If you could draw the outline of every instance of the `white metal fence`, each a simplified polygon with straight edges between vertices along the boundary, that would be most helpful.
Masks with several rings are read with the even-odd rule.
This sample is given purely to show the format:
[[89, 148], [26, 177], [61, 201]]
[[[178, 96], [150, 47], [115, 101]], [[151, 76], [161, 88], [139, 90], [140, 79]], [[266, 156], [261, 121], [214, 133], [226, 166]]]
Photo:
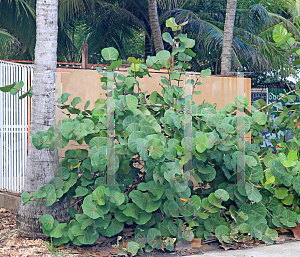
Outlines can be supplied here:
[[[26, 97], [21, 100], [17, 98], [23, 93], [20, 92], [16, 95], [0, 91], [0, 190], [17, 193], [21, 193], [24, 183], [24, 177], [26, 170], [28, 139], [29, 111], [30, 111], [28, 98]], [[33, 66], [25, 65], [2, 61], [0, 59], [0, 87], [12, 84], [14, 82], [18, 82], [22, 80], [24, 83], [23, 91], [28, 91], [30, 87], [33, 73]]]

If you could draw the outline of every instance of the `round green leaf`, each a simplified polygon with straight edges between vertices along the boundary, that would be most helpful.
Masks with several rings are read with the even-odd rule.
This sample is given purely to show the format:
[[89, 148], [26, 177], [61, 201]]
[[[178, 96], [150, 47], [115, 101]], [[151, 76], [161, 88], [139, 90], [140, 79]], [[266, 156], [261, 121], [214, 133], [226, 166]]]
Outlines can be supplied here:
[[56, 195], [55, 191], [51, 191], [53, 192], [48, 193], [45, 199], [46, 199], [45, 204], [45, 206], [50, 206], [55, 203], [57, 198]]
[[92, 195], [93, 199], [97, 202], [98, 205], [105, 205], [105, 195], [104, 197], [105, 186], [99, 186], [93, 191]]
[[284, 187], [278, 187], [280, 188], [275, 188], [275, 197], [278, 199], [283, 199], [288, 196], [288, 189]]
[[125, 200], [125, 196], [124, 194], [120, 192], [114, 191], [113, 195], [110, 200], [112, 200], [110, 201], [116, 204], [116, 206], [117, 206], [121, 205]]
[[155, 228], [150, 228], [148, 231], [147, 237], [147, 241], [150, 246], [152, 246], [154, 242], [156, 239], [161, 237], [161, 234], [159, 230]]
[[288, 196], [283, 199], [282, 198], [282, 203], [285, 205], [292, 205], [294, 199], [294, 195], [292, 194], [288, 194]]
[[146, 204], [147, 204], [146, 198], [147, 194], [146, 193], [142, 193], [142, 192], [138, 190], [134, 190], [130, 192], [129, 196], [135, 204], [143, 210], [147, 209], [146, 208]]
[[66, 223], [61, 223], [59, 224], [52, 229], [50, 233], [50, 237], [57, 238], [58, 238], [62, 237], [64, 228], [66, 227]]
[[62, 124], [61, 129], [62, 136], [68, 140], [72, 138], [73, 136], [73, 132], [76, 126], [76, 124], [72, 122], [66, 122]]
[[75, 108], [77, 104], [81, 103], [82, 101], [80, 97], [76, 97], [72, 100], [71, 105]]
[[85, 230], [83, 234], [83, 235], [78, 236], [78, 239], [80, 243], [86, 245], [90, 245], [94, 243], [95, 243], [99, 236], [99, 233], [94, 230], [93, 226], [88, 226]]
[[148, 143], [149, 147], [149, 156], [156, 160], [160, 159], [164, 154], [164, 147], [162, 142], [160, 141], [162, 140], [157, 139], [153, 138], [155, 139], [151, 139]]
[[220, 242], [225, 242], [229, 243], [231, 239], [230, 238], [230, 230], [227, 226], [223, 225], [221, 225], [217, 227], [215, 231], [215, 234]]
[[203, 135], [198, 135], [195, 139], [194, 141], [196, 146], [196, 150], [200, 153], [203, 153], [207, 148], [209, 142], [208, 138], [205, 135], [201, 134]]
[[111, 60], [117, 60], [118, 56], [119, 56], [119, 52], [114, 48], [113, 47], [110, 47], [102, 49], [101, 53], [104, 60], [108, 61]]
[[245, 186], [246, 192], [249, 199], [256, 202], [260, 202], [262, 200], [262, 196], [257, 187], [256, 187], [248, 182], [247, 182]]
[[54, 217], [53, 219], [52, 215], [46, 214], [42, 216], [39, 219], [39, 221], [41, 221], [43, 225], [44, 229], [48, 230], [49, 232], [53, 227], [54, 221]]
[[179, 209], [180, 209], [178, 204], [174, 201], [171, 201], [168, 206], [168, 210], [170, 214], [174, 217], [178, 217], [179, 215]]
[[300, 193], [300, 177], [298, 177], [294, 180], [293, 185], [293, 186], [295, 190], [299, 195]]
[[116, 218], [112, 219], [109, 225], [106, 229], [102, 228], [99, 229], [99, 232], [103, 235], [109, 237], [111, 237], [119, 233], [123, 230], [124, 226], [124, 223], [119, 222]]
[[257, 161], [256, 160], [253, 156], [245, 155], [244, 158], [247, 165], [251, 167], [255, 167], [257, 165]]
[[229, 195], [227, 191], [222, 189], [219, 189], [215, 191], [215, 196], [217, 199], [221, 199], [223, 201], [227, 201], [229, 199]]
[[59, 167], [61, 168], [58, 168], [55, 174], [55, 177], [58, 177], [64, 180], [66, 180], [70, 177], [70, 173], [68, 168], [64, 167]]
[[126, 105], [129, 110], [133, 110], [137, 108], [138, 104], [138, 100], [135, 96], [131, 95], [127, 95], [126, 98]]
[[95, 145], [97, 150], [98, 149], [99, 149], [100, 146], [106, 146], [107, 144], [107, 138], [105, 137], [96, 137], [92, 138], [89, 142], [89, 146], [91, 150]]
[[265, 113], [261, 112], [254, 112], [252, 116], [253, 121], [259, 124], [260, 125], [265, 125], [267, 121], [267, 117]]
[[139, 207], [136, 205], [132, 203], [128, 203], [126, 206], [126, 208], [123, 212], [126, 216], [135, 218], [136, 219], [140, 218], [138, 217], [139, 215]]
[[74, 197], [79, 197], [87, 195], [89, 191], [88, 190], [86, 187], [82, 187], [80, 186], [76, 188]]
[[246, 223], [243, 223], [239, 225], [239, 232], [243, 234], [245, 233], [249, 233], [251, 229], [250, 225]]
[[162, 39], [166, 42], [168, 42], [171, 46], [173, 43], [173, 39], [170, 34], [169, 32], [166, 32], [162, 34]]
[[70, 206], [72, 207], [69, 207], [68, 212], [70, 214], [71, 218], [74, 218], [76, 213], [77, 213], [77, 211], [74, 207]]
[[279, 43], [288, 32], [287, 31], [282, 25], [278, 25], [274, 28], [273, 33], [273, 38], [276, 43]]
[[93, 200], [92, 195], [88, 195], [90, 196], [86, 196], [83, 202], [82, 207], [83, 210], [86, 215], [93, 219], [96, 219], [100, 217], [104, 218], [104, 214], [102, 210], [98, 207], [96, 205], [92, 200]]
[[156, 62], [157, 64], [161, 64], [162, 65], [166, 63], [171, 56], [169, 51], [165, 50], [163, 50], [159, 52], [156, 55]]
[[137, 147], [137, 139], [140, 138], [145, 138], [145, 136], [146, 136], [144, 132], [136, 131], [138, 132], [133, 132], [128, 138], [128, 146], [131, 152], [136, 153], [138, 152]]
[[132, 254], [132, 255], [136, 255], [138, 251], [139, 248], [139, 244], [135, 242], [129, 242], [126, 247], [126, 250]]

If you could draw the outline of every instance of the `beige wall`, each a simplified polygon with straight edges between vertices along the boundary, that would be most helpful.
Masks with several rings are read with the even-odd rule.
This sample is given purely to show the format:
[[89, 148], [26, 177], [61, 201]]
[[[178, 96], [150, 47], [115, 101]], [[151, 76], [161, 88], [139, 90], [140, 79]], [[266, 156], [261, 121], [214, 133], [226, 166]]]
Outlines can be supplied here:
[[[95, 70], [72, 69], [62, 68], [57, 68], [56, 88], [58, 91], [56, 98], [60, 97], [61, 93], [70, 93], [71, 96], [67, 103], [68, 105], [74, 97], [78, 96], [82, 98], [82, 102], [76, 106], [83, 109], [83, 108], [87, 100], [91, 101], [90, 109], [94, 107], [94, 102], [100, 98], [105, 98], [105, 93], [101, 86], [101, 75]], [[217, 104], [217, 109], [224, 107], [228, 103], [234, 103], [234, 98], [239, 95], [243, 95], [248, 98], [250, 104], [251, 102], [251, 79], [247, 78], [246, 78], [210, 76], [200, 80], [203, 84], [199, 86], [196, 86], [196, 91], [201, 91], [201, 95], [193, 96], [193, 102], [200, 104], [204, 101]], [[162, 87], [159, 85], [162, 75], [167, 77], [167, 73], [155, 71], [150, 71], [151, 77], [146, 76], [138, 79], [142, 92], [147, 91], [149, 94], [154, 91], [161, 93]], [[69, 149], [73, 149], [80, 145], [75, 142], [70, 143], [66, 148], [58, 150], [61, 158], [64, 154], [65, 150]], [[56, 121], [66, 117], [62, 115], [61, 110], [57, 109], [56, 114]], [[246, 135], [247, 141], [250, 141], [250, 135]], [[127, 72], [123, 71], [119, 71], [126, 76]], [[87, 148], [86, 144], [79, 147]], [[183, 87], [183, 82], [179, 85]], [[195, 79], [192, 75], [190, 78]], [[185, 79], [189, 79], [187, 75]]]

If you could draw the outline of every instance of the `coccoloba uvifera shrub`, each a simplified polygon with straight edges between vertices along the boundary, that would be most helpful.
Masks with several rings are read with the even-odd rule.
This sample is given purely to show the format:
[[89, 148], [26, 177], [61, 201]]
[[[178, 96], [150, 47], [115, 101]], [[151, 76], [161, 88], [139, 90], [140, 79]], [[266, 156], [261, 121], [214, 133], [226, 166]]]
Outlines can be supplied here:
[[[96, 100], [94, 109], [89, 110], [89, 100], [82, 111], [75, 106], [82, 100], [75, 96], [70, 105], [66, 104], [69, 94], [63, 94], [59, 99], [62, 109], [78, 116], [73, 119], [69, 118], [63, 119], [55, 129], [51, 128], [46, 132], [38, 132], [32, 136], [33, 143], [38, 149], [64, 147], [72, 140], [81, 144], [85, 142], [89, 149], [68, 150], [53, 179], [32, 195], [24, 191], [22, 198], [24, 204], [35, 200], [44, 201], [46, 206], [50, 206], [66, 194], [78, 203], [78, 208], [70, 207], [69, 212], [72, 218], [69, 224], [59, 223], [50, 215], [44, 215], [40, 219], [44, 233], [53, 239], [55, 246], [70, 242], [76, 245], [94, 244], [99, 235], [110, 237], [119, 234], [126, 226], [134, 226], [135, 230], [133, 239], [127, 246], [126, 251], [135, 254], [145, 249], [150, 250], [156, 248], [173, 250], [174, 241], [191, 240], [195, 237], [206, 238], [215, 234], [220, 242], [244, 242], [253, 237], [272, 244], [277, 237], [276, 227], [294, 227], [299, 217], [298, 196], [300, 191], [299, 182], [298, 139], [294, 138], [285, 144], [281, 142], [273, 142], [280, 151], [273, 155], [269, 148], [260, 149], [261, 139], [260, 130], [271, 125], [268, 113], [269, 107], [265, 108], [265, 103], [260, 100], [250, 106], [251, 112], [247, 111], [248, 101], [243, 97], [237, 97], [233, 103], [219, 110], [209, 103], [197, 104], [191, 102], [191, 111], [194, 116], [187, 116], [185, 103], [186, 93], [178, 83], [188, 67], [188, 62], [194, 54], [191, 49], [195, 42], [183, 34], [177, 34], [173, 39], [167, 31], [163, 36], [164, 40], [172, 45], [179, 43], [171, 54], [167, 51], [161, 51], [156, 56], [148, 57], [145, 65], [135, 58], [128, 59], [132, 64], [127, 76], [115, 73], [114, 69], [122, 63], [117, 61], [118, 51], [113, 48], [102, 49], [102, 57], [113, 62], [106, 72], [98, 70], [102, 75], [102, 88], [106, 90], [115, 84], [115, 146], [114, 178], [117, 185], [107, 185], [107, 146], [111, 139], [107, 132], [106, 115], [109, 100]], [[146, 92], [135, 93], [134, 87], [140, 88], [136, 78], [148, 75], [148, 66], [158, 70], [164, 66], [169, 70], [168, 77], [163, 76], [161, 81], [162, 93], [152, 92], [146, 105]], [[246, 142], [244, 146], [241, 130], [244, 134], [251, 131], [253, 144]], [[166, 23], [175, 31], [182, 26], [176, 24], [173, 18]], [[191, 176], [201, 185], [200, 189], [194, 190], [190, 180]], [[245, 111], [247, 115], [242, 122], [237, 115], [237, 111]], [[277, 127], [278, 131], [292, 127], [286, 122]], [[197, 81], [189, 80], [196, 95], [195, 87], [201, 84]], [[190, 136], [186, 136], [186, 126], [191, 123]], [[237, 173], [242, 170], [242, 180], [237, 181]], [[201, 77], [209, 75], [209, 70], [201, 71]], [[291, 119], [299, 117], [297, 108]], [[284, 110], [278, 117], [285, 121]], [[174, 67], [170, 65], [173, 55], [175, 56]], [[293, 129], [293, 135], [298, 135], [297, 129]]]

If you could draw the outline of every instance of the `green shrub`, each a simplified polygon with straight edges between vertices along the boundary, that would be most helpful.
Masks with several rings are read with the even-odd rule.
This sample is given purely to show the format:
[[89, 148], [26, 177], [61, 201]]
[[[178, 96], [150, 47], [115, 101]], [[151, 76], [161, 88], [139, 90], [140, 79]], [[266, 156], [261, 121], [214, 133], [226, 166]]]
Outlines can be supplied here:
[[[173, 46], [173, 52], [161, 51], [155, 56], [148, 57], [145, 65], [134, 58], [128, 59], [132, 64], [127, 77], [113, 72], [122, 63], [117, 61], [118, 53], [115, 48], [107, 48], [102, 50], [103, 59], [113, 61], [107, 71], [98, 70], [102, 75], [102, 88], [109, 91], [115, 84], [115, 162], [113, 175], [116, 185], [107, 185], [107, 146], [111, 141], [111, 135], [107, 135], [106, 119], [105, 115], [109, 100], [96, 100], [94, 109], [88, 110], [89, 102], [85, 105], [84, 110], [75, 107], [82, 100], [76, 96], [70, 105], [65, 104], [70, 94], [63, 94], [60, 99], [62, 109], [78, 116], [74, 119], [66, 118], [55, 128], [51, 128], [46, 132], [42, 131], [32, 135], [33, 144], [39, 149], [61, 147], [65, 147], [71, 139], [81, 144], [85, 142], [90, 149], [67, 150], [54, 179], [30, 196], [26, 191], [22, 195], [23, 204], [36, 200], [45, 202], [45, 206], [50, 206], [65, 194], [79, 203], [79, 208], [70, 207], [69, 212], [72, 218], [69, 224], [59, 223], [50, 215], [45, 215], [40, 218], [45, 235], [52, 237], [54, 245], [59, 245], [69, 242], [79, 245], [93, 244], [100, 235], [111, 237], [118, 234], [127, 226], [135, 226], [134, 239], [128, 244], [126, 250], [134, 255], [144, 249], [164, 248], [172, 250], [176, 241], [191, 240], [195, 237], [207, 239], [215, 234], [221, 243], [245, 242], [252, 237], [272, 244], [277, 237], [276, 227], [288, 228], [296, 226], [296, 222], [300, 220], [299, 197], [300, 190], [298, 126], [294, 126], [294, 120], [299, 118], [300, 105], [295, 105], [292, 116], [286, 116], [291, 109], [283, 107], [282, 112], [277, 114], [275, 133], [291, 129], [294, 139], [285, 143], [280, 139], [271, 141], [278, 151], [275, 155], [270, 148], [261, 148], [263, 138], [258, 131], [268, 129], [273, 130], [273, 122], [270, 116], [272, 105], [267, 106], [263, 100], [256, 101], [248, 111], [248, 99], [239, 96], [235, 100], [235, 104], [229, 104], [218, 111], [211, 103], [194, 104], [179, 84], [189, 67], [188, 62], [195, 55], [191, 49], [195, 43], [184, 34], [177, 34], [174, 38], [167, 32], [162, 35], [164, 40]], [[169, 70], [168, 76], [161, 79], [162, 93], [154, 92], [150, 94], [150, 104], [146, 104], [146, 92], [134, 93], [134, 87], [140, 88], [136, 78], [148, 75], [148, 67], [158, 70], [165, 66]], [[194, 94], [198, 94], [195, 88], [202, 83], [188, 79]], [[244, 142], [243, 135], [251, 130], [252, 144]], [[195, 191], [190, 180], [191, 176], [202, 186]], [[170, 18], [169, 24], [175, 32], [179, 26]], [[211, 74], [208, 70], [203, 70], [200, 76], [204, 77]], [[296, 101], [287, 94], [283, 97], [287, 101]], [[138, 239], [143, 237], [147, 239], [147, 246]], [[237, 112], [245, 112], [247, 117], [239, 117]], [[171, 67], [172, 56], [175, 56], [175, 66]], [[189, 125], [191, 129], [189, 134], [187, 130]]]

